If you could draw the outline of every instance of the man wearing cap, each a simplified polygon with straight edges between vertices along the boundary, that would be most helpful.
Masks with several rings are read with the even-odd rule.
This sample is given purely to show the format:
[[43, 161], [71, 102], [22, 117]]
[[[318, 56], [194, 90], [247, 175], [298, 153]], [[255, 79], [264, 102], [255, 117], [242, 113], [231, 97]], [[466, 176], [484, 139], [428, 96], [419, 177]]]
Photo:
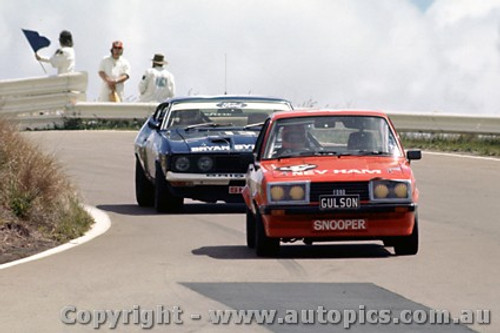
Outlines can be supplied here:
[[164, 55], [160, 54], [155, 54], [152, 60], [152, 67], [146, 70], [138, 86], [140, 94], [139, 98], [140, 102], [161, 102], [167, 98], [175, 96], [175, 85], [174, 76], [163, 67], [168, 63], [164, 59]]
[[122, 56], [123, 52], [123, 43], [120, 41], [116, 41], [112, 43], [111, 54], [102, 59], [99, 68], [99, 76], [102, 78], [103, 82], [99, 98], [99, 101], [104, 101], [119, 102], [123, 100], [124, 86], [124, 82], [130, 78], [130, 63]]
[[74, 53], [72, 36], [70, 32], [64, 29], [59, 36], [59, 42], [61, 47], [53, 54], [51, 58], [46, 58], [41, 56], [37, 53], [35, 53], [35, 56], [38, 61], [50, 63], [53, 67], [57, 69], [57, 74], [62, 74], [66, 73], [73, 72], [75, 67], [75, 53]]

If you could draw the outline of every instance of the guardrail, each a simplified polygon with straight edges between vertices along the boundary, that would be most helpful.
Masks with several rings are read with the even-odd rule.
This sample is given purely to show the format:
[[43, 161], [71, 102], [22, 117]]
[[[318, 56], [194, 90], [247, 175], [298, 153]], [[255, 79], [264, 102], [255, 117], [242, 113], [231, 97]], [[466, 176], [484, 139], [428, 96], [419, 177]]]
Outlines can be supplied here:
[[76, 72], [62, 75], [22, 79], [4, 80], [0, 80], [0, 115], [17, 116], [24, 113], [52, 110], [61, 110], [67, 105], [73, 105], [80, 101], [86, 101], [86, 90], [88, 82], [88, 76], [86, 72]]
[[[56, 76], [0, 81], [0, 114], [17, 121], [21, 128], [28, 128], [45, 127], [58, 123], [62, 123], [64, 118], [78, 118], [86, 120], [108, 119], [119, 120], [128, 120], [146, 118], [156, 109], [156, 103], [107, 103], [85, 102], [86, 90], [88, 78], [86, 71]], [[500, 116], [446, 114], [434, 113], [423, 113], [392, 111], [387, 111], [398, 131], [486, 134], [500, 135]]]
[[448, 133], [471, 134], [500, 135], [500, 116], [472, 115], [441, 114], [435, 113], [416, 113], [394, 112], [387, 112], [398, 131], [413, 132], [437, 132]]

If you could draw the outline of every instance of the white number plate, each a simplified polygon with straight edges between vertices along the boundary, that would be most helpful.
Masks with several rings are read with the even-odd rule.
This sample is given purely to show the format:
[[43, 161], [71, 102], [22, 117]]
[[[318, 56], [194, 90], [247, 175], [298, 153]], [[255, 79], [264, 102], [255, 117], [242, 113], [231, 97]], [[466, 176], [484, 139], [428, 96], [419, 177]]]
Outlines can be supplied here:
[[319, 197], [319, 208], [322, 210], [345, 209], [359, 209], [360, 205], [359, 195], [344, 195], [340, 196], [328, 195], [324, 195]]

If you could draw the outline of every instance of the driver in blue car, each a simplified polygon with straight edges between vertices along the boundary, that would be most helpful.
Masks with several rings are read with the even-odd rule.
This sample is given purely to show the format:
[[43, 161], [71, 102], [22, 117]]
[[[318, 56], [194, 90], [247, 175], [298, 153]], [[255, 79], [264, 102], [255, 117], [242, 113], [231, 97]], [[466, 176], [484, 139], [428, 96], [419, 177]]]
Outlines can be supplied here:
[[210, 119], [203, 114], [200, 110], [184, 110], [182, 111], [177, 111], [176, 114], [177, 118], [174, 122], [175, 127], [176, 126], [186, 126], [210, 122]]

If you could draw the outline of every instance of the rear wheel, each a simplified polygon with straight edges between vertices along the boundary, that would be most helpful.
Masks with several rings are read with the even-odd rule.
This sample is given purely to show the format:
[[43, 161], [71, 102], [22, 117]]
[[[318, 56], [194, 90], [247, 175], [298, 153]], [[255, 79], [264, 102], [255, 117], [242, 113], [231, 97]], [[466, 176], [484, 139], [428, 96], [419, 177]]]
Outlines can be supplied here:
[[144, 207], [152, 207], [154, 204], [154, 197], [155, 191], [154, 186], [151, 181], [147, 178], [140, 162], [138, 158], [136, 158], [135, 175], [135, 184], [136, 200], [139, 206]]
[[155, 209], [159, 212], [173, 213], [181, 211], [183, 206], [183, 198], [179, 197], [173, 196], [169, 190], [165, 175], [159, 163], [156, 164], [155, 180], [155, 184], [154, 203]]
[[256, 252], [257, 256], [262, 257], [269, 257], [276, 256], [279, 252], [279, 238], [271, 238], [266, 235], [264, 226], [261, 215], [257, 210], [255, 217], [255, 224], [256, 230], [255, 235], [255, 244]]
[[255, 217], [252, 211], [247, 206], [246, 211], [246, 235], [247, 247], [254, 250], [256, 241], [255, 239], [256, 237]]
[[408, 236], [396, 237], [393, 242], [394, 248], [396, 255], [413, 255], [417, 254], [419, 247], [418, 217], [415, 214], [415, 221], [412, 233]]

